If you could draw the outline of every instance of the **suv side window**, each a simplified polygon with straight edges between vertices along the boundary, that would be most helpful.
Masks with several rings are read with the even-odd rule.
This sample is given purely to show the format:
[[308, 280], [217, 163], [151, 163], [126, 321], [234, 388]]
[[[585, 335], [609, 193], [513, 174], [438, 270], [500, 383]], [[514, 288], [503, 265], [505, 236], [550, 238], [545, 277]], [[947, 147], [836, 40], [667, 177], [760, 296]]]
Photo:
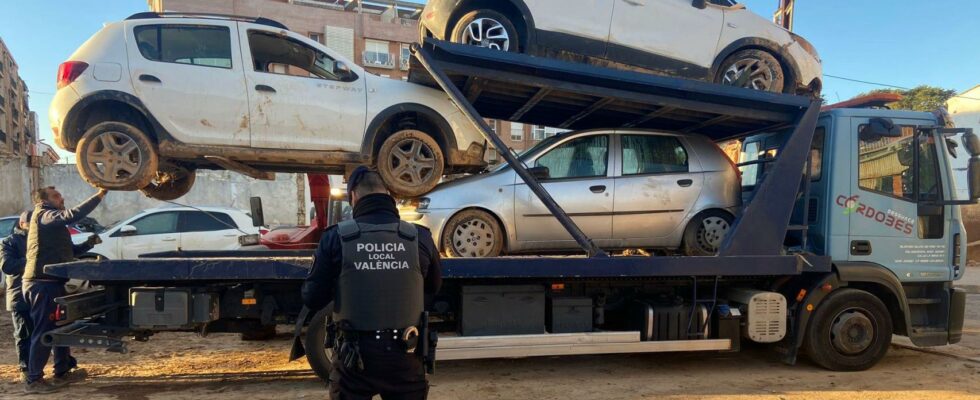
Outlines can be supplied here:
[[677, 138], [668, 136], [640, 135], [622, 135], [621, 139], [623, 167], [622, 175], [633, 175], [688, 172], [688, 155], [683, 146]]
[[576, 138], [554, 148], [538, 158], [534, 165], [549, 167], [550, 179], [601, 177], [606, 176], [608, 160], [608, 148], [609, 138], [606, 134]]
[[177, 212], [162, 212], [145, 216], [131, 223], [137, 230], [136, 235], [147, 235], [173, 233], [177, 232]]
[[153, 61], [215, 67], [232, 69], [231, 44], [230, 32], [229, 27], [196, 25], [142, 25], [134, 28], [134, 33], [139, 50], [144, 58]]
[[181, 232], [201, 232], [216, 231], [232, 229], [237, 229], [238, 227], [230, 216], [224, 213], [218, 212], [184, 211], [180, 213], [179, 227]]
[[295, 39], [281, 36], [269, 32], [250, 30], [248, 34], [249, 46], [255, 71], [260, 72], [282, 74], [339, 81], [351, 81], [355, 79], [342, 79], [337, 70], [337, 62], [328, 55]]

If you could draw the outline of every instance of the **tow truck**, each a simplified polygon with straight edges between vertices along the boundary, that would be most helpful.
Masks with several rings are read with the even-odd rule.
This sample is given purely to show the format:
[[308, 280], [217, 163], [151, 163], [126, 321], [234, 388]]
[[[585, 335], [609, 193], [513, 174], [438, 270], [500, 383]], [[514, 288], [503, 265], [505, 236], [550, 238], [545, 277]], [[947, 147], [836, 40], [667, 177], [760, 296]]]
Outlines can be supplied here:
[[[944, 116], [917, 112], [842, 108], [821, 114], [819, 101], [807, 97], [769, 93], [428, 40], [414, 46], [409, 81], [443, 89], [582, 248], [581, 255], [444, 259], [444, 289], [426, 302], [432, 329], [439, 331], [438, 360], [618, 353], [739, 350], [743, 340], [769, 344], [791, 365], [803, 353], [825, 369], [867, 370], [885, 356], [893, 333], [909, 337], [917, 346], [938, 346], [961, 340], [966, 293], [952, 284], [963, 275], [967, 243], [959, 207], [980, 199], [980, 141], [970, 130], [947, 127]], [[742, 139], [744, 206], [715, 257], [610, 255], [595, 245], [490, 129], [484, 117], [573, 129], [600, 128], [647, 128], [708, 136], [717, 141]], [[158, 331], [239, 332], [275, 324], [295, 325], [313, 371], [325, 379], [329, 372], [328, 351], [323, 344], [329, 307], [309, 316], [298, 295], [310, 264], [310, 249], [257, 252], [175, 252], [134, 260], [82, 261], [45, 267], [48, 275], [87, 280], [103, 289], [58, 299], [60, 328], [44, 335], [45, 344], [125, 351], [128, 339], [146, 340]]]

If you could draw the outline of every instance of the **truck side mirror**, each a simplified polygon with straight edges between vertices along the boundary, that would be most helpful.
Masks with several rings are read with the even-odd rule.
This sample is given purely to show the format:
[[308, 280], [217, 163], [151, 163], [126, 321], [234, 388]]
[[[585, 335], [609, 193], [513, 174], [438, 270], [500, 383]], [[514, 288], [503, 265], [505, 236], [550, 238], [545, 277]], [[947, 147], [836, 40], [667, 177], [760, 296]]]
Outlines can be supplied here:
[[119, 236], [132, 236], [137, 235], [138, 231], [136, 227], [131, 225], [126, 225], [122, 227], [121, 227], [119, 231]]
[[349, 82], [355, 80], [356, 78], [351, 69], [347, 64], [341, 61], [337, 61], [334, 67], [334, 71], [337, 76], [341, 81], [345, 82]]
[[693, 0], [692, 5], [694, 7], [698, 9], [704, 9], [708, 6], [706, 0]]
[[252, 224], [256, 227], [265, 226], [264, 218], [264, 214], [262, 206], [262, 202], [260, 197], [250, 197], [250, 212], [252, 220]]
[[962, 141], [965, 149], [970, 156], [980, 156], [980, 137], [971, 131], [963, 135]]
[[526, 169], [535, 179], [550, 179], [550, 171], [548, 167], [544, 166], [537, 166]]
[[974, 156], [968, 160], [968, 181], [969, 195], [971, 200], [975, 200], [980, 199], [980, 158]]

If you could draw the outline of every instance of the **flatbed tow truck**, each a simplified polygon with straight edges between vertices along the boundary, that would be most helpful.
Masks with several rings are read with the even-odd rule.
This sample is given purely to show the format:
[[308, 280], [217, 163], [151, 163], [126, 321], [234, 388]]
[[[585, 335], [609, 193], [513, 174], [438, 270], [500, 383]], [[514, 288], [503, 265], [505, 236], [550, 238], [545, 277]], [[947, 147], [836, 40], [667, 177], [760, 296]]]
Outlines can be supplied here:
[[[838, 110], [821, 114], [819, 102], [807, 97], [770, 93], [618, 70], [428, 40], [413, 47], [411, 82], [442, 88], [583, 249], [584, 255], [444, 259], [444, 289], [427, 303], [432, 328], [440, 333], [438, 360], [672, 351], [737, 351], [743, 339], [771, 344], [790, 365], [804, 352], [820, 366], [835, 370], [859, 370], [871, 367], [885, 355], [893, 333], [910, 337], [917, 346], [936, 346], [960, 341], [966, 293], [952, 285], [964, 272], [966, 240], [958, 207], [980, 198], [980, 143], [972, 131], [947, 128], [942, 118], [927, 113], [881, 110]], [[745, 202], [716, 257], [610, 256], [595, 245], [490, 129], [483, 117], [574, 129], [597, 128], [646, 128], [709, 136], [715, 140], [743, 139]], [[309, 317], [298, 294], [310, 264], [310, 250], [271, 250], [264, 252], [175, 252], [135, 260], [83, 261], [46, 267], [46, 274], [90, 281], [103, 289], [58, 299], [61, 326], [43, 339], [54, 346], [84, 346], [125, 352], [127, 337], [143, 341], [160, 331], [239, 332], [277, 324], [295, 325], [298, 338], [304, 323], [307, 360], [321, 378], [329, 374], [328, 351], [324, 346], [326, 310]]]

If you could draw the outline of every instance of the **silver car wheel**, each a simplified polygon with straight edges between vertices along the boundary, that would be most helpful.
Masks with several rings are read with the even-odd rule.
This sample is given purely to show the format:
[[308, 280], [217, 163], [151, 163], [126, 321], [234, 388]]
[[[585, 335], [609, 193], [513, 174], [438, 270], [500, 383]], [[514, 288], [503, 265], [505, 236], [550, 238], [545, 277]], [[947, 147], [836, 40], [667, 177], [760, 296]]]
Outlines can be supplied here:
[[435, 171], [436, 162], [434, 152], [428, 145], [417, 139], [411, 138], [407, 138], [397, 143], [391, 154], [389, 161], [390, 169], [397, 180], [401, 181], [412, 187], [421, 185], [425, 182], [429, 181]]
[[498, 50], [506, 51], [510, 51], [510, 37], [506, 29], [502, 23], [492, 18], [477, 18], [468, 24], [462, 35], [462, 43], [472, 45]]
[[493, 233], [493, 229], [488, 222], [478, 218], [474, 218], [463, 222], [457, 225], [452, 234], [452, 244], [455, 251], [462, 256], [471, 257], [482, 257], [488, 255], [494, 247], [495, 238]]
[[89, 147], [89, 153], [86, 158], [90, 169], [96, 173], [99, 179], [106, 181], [121, 181], [129, 179], [138, 173], [143, 159], [138, 143], [128, 136], [120, 132], [108, 131], [99, 135], [95, 144]]
[[697, 240], [700, 247], [706, 250], [715, 251], [719, 248], [730, 227], [729, 223], [724, 218], [712, 216], [704, 219], [697, 233]]
[[723, 76], [722, 84], [765, 91], [769, 91], [776, 79], [772, 71], [766, 63], [761, 60], [750, 58], [746, 58], [737, 61], [726, 70]]

